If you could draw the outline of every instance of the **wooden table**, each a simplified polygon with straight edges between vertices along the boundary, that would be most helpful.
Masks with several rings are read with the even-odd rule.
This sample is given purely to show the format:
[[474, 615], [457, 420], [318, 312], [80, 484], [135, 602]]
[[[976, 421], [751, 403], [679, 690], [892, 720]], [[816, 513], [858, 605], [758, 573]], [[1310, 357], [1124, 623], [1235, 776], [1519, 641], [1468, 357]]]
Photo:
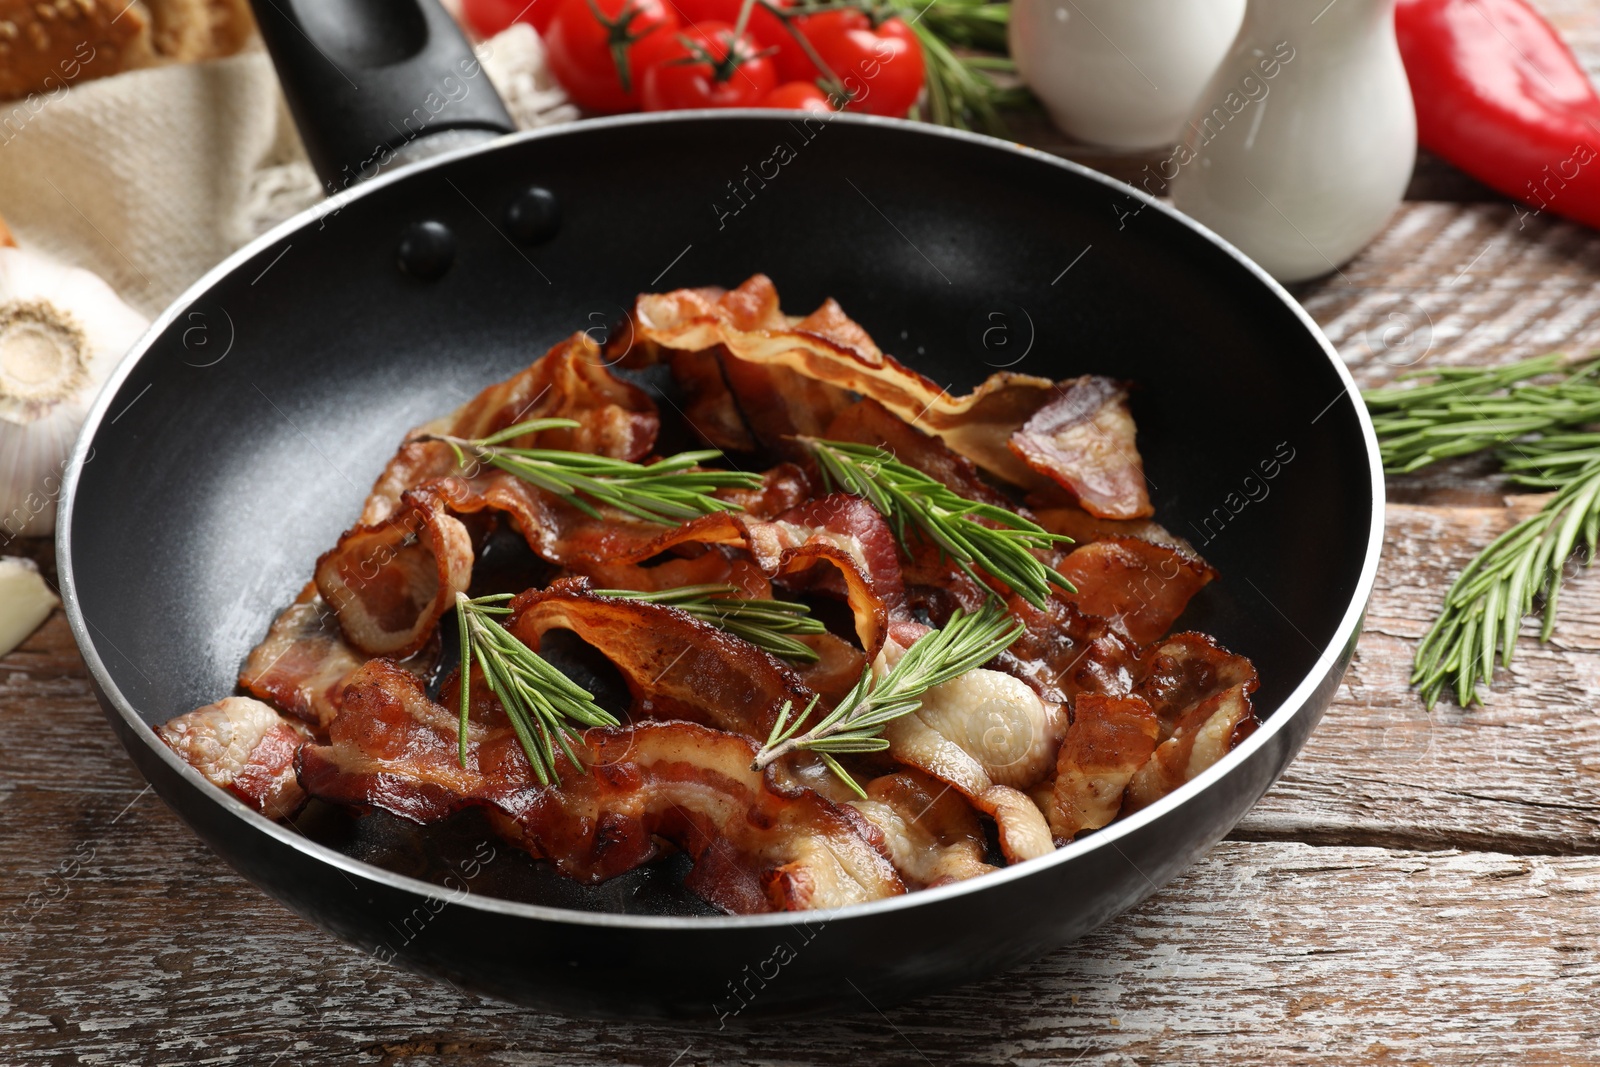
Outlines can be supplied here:
[[[0, 942], [0, 1063], [435, 1064], [633, 1064], [678, 1067], [704, 1063], [947, 1064], [1110, 1064], [1183, 1062], [1466, 1065], [1600, 1063], [1600, 617], [1600, 573], [1580, 576], [1563, 591], [1560, 633], [1547, 648], [1528, 635], [1485, 708], [1425, 710], [1405, 683], [1412, 651], [1451, 577], [1480, 546], [1530, 507], [1470, 462], [1391, 481], [1385, 552], [1364, 635], [1337, 701], [1297, 762], [1224, 844], [1146, 903], [1087, 938], [1012, 973], [885, 1012], [746, 1029], [624, 1025], [539, 1016], [384, 967], [301, 921], [230, 872], [146, 789], [103, 721], [61, 614], [0, 663], [0, 913], [12, 921]], [[1296, 292], [1366, 386], [1391, 379], [1405, 365], [1510, 361], [1554, 350], [1600, 350], [1600, 235], [1542, 216], [1520, 227], [1514, 209], [1436, 161], [1423, 160], [1409, 201], [1381, 238], [1338, 275]], [[1600, 68], [1600, 18], [1588, 0], [1543, 0], [1578, 50]], [[1118, 172], [1143, 165], [1064, 146], [1062, 150]], [[48, 565], [48, 542], [26, 547]]]

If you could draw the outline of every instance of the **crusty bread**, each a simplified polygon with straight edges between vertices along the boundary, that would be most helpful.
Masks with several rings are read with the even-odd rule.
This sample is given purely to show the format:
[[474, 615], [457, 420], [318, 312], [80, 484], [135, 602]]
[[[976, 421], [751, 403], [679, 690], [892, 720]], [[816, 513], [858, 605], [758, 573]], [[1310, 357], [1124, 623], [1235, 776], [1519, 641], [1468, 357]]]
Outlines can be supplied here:
[[255, 27], [247, 0], [142, 0], [152, 16], [155, 49], [160, 56], [171, 61], [190, 62], [230, 55], [238, 51], [249, 39]]
[[255, 29], [247, 0], [95, 0], [0, 0], [0, 100], [12, 99], [163, 62], [189, 62], [231, 55], [243, 47]]
[[146, 65], [154, 61], [148, 15], [139, 3], [125, 9], [125, 0], [0, 0], [0, 99], [10, 99], [36, 92], [51, 92], [78, 80], [98, 77]]

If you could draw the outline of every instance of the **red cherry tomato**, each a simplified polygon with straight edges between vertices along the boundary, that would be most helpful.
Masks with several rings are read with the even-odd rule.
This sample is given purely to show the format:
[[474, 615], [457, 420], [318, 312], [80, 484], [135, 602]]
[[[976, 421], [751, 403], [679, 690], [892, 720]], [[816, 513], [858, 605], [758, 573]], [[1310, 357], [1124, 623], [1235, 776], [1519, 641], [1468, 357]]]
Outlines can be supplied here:
[[732, 25], [714, 21], [704, 21], [675, 37], [672, 46], [650, 51], [651, 63], [642, 75], [641, 96], [645, 110], [655, 111], [697, 108], [756, 107], [777, 86], [777, 77], [769, 58], [758, 57], [759, 47], [748, 34], [736, 35]]
[[462, 0], [462, 12], [465, 20], [475, 33], [486, 38], [501, 32], [517, 21], [531, 24], [543, 37], [561, 0]]
[[[589, 111], [611, 113], [638, 109], [640, 76], [645, 64], [641, 61], [657, 39], [666, 39], [677, 26], [677, 17], [663, 0], [562, 0], [548, 27], [546, 38], [551, 71], [575, 104]], [[614, 48], [626, 49], [626, 77], [614, 57]]]
[[825, 113], [833, 111], [827, 97], [815, 83], [795, 81], [781, 84], [770, 93], [758, 105], [767, 108], [810, 111]]
[[[816, 77], [815, 67], [779, 17], [758, 3], [753, 8], [745, 30], [762, 49], [777, 49], [772, 59], [780, 81], [805, 80]], [[674, 0], [674, 6], [684, 25], [692, 27], [706, 21], [717, 21], [736, 26], [744, 0]], [[790, 0], [772, 0], [777, 7], [790, 7]]]
[[833, 73], [839, 77], [852, 98], [849, 109], [887, 116], [904, 116], [916, 102], [925, 81], [925, 64], [922, 48], [910, 26], [898, 18], [889, 18], [874, 28], [865, 13], [855, 10], [841, 10], [808, 17], [803, 27], [804, 34]]

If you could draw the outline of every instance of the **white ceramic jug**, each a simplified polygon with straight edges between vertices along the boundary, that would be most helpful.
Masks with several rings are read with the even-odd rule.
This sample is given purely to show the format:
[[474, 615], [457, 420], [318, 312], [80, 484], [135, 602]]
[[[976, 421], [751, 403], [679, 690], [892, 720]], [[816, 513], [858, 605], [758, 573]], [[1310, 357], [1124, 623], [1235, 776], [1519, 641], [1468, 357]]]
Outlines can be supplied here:
[[1416, 154], [1416, 114], [1394, 33], [1394, 0], [1251, 0], [1240, 35], [1192, 113], [1170, 188], [1176, 206], [1238, 246], [1282, 282], [1305, 280], [1335, 270], [1376, 236], [1404, 196]]
[[1062, 130], [1078, 140], [1121, 148], [1138, 149], [1171, 145], [1180, 138], [1186, 117], [1237, 33], [1244, 14], [1246, 0], [1012, 0], [1008, 43], [1020, 74]]

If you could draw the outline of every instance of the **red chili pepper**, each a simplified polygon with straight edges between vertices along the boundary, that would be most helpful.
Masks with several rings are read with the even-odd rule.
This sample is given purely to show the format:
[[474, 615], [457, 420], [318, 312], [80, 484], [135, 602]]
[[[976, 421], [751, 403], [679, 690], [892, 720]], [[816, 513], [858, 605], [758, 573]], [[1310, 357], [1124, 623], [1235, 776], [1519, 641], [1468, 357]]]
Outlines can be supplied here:
[[1549, 23], [1523, 0], [1399, 0], [1396, 21], [1400, 47], [1413, 92], [1421, 145], [1487, 184], [1535, 208], [1518, 214], [1522, 219], [1547, 211], [1600, 228], [1600, 98], [1580, 65]]

